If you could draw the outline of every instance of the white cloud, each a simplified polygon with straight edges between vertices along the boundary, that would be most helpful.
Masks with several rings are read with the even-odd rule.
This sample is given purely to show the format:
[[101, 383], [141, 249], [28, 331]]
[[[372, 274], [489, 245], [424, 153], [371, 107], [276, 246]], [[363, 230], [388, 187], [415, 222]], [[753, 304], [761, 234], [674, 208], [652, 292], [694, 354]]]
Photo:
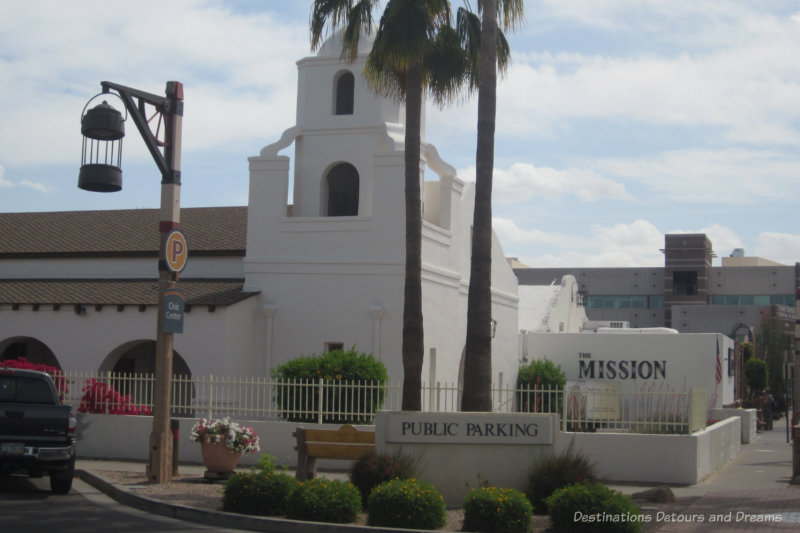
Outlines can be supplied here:
[[[536, 167], [527, 163], [515, 163], [506, 170], [495, 168], [493, 176], [493, 199], [500, 204], [520, 203], [536, 198], [552, 199], [573, 195], [583, 202], [593, 202], [605, 199], [631, 199], [624, 186], [605, 178], [590, 170], [576, 169], [559, 170], [551, 168]], [[458, 171], [459, 178], [470, 181], [475, 181], [475, 166]]]
[[[519, 257], [520, 261], [532, 267], [608, 267], [653, 266], [663, 265], [663, 257], [659, 250], [663, 247], [664, 239], [663, 232], [646, 220], [636, 220], [629, 224], [616, 224], [612, 226], [593, 225], [583, 234], [555, 233], [521, 229], [510, 219], [494, 218], [493, 227], [503, 245], [504, 250], [511, 256]], [[542, 253], [538, 250], [547, 250]]]
[[[791, 17], [763, 13], [749, 3], [732, 1], [716, 7], [707, 2], [631, 0], [602, 2], [590, 0], [579, 2], [545, 2], [545, 15], [570, 20], [583, 29], [598, 27], [607, 32], [615, 28], [609, 43], [618, 43], [619, 50], [591, 53], [544, 49], [514, 49], [514, 61], [508, 75], [498, 88], [498, 131], [506, 135], [535, 135], [552, 138], [564, 130], [579, 127], [572, 121], [592, 119], [623, 121], [623, 128], [633, 124], [715, 128], [716, 139], [760, 145], [771, 143], [798, 146], [800, 137], [794, 125], [800, 117], [800, 95], [796, 89], [800, 79], [800, 31]], [[670, 41], [668, 46], [647, 46], [656, 39]], [[619, 28], [629, 30], [619, 36]]]
[[19, 184], [20, 186], [29, 188], [39, 192], [46, 193], [50, 193], [55, 192], [56, 189], [40, 182], [33, 182], [27, 179], [23, 179]]
[[17, 183], [5, 178], [5, 167], [0, 163], [0, 188], [7, 187], [7, 188], [20, 187], [25, 187], [44, 193], [55, 192], [54, 188], [40, 182], [34, 182], [28, 179], [23, 179]]
[[740, 205], [782, 199], [800, 193], [800, 183], [796, 180], [800, 170], [800, 158], [780, 152], [737, 148], [719, 150], [693, 149], [669, 151], [647, 158], [609, 159], [599, 160], [596, 165], [609, 175], [634, 181], [650, 189], [662, 199], [681, 202], [701, 202]]
[[14, 184], [6, 179], [5, 178], [5, 167], [2, 165], [0, 165], [0, 187], [12, 187], [15, 185]]
[[758, 235], [755, 249], [753, 254], [746, 250], [747, 255], [755, 255], [766, 258], [787, 265], [792, 265], [800, 261], [800, 235], [774, 232], [763, 232]]
[[[0, 130], [0, 161], [20, 165], [40, 162], [42, 146], [48, 147], [49, 161], [72, 162], [80, 146], [79, 122], [81, 109], [91, 97], [100, 92], [100, 81], [107, 80], [161, 95], [168, 80], [179, 80], [185, 85], [184, 151], [201, 150], [256, 137], [271, 141], [295, 120], [296, 60], [310, 52], [305, 19], [287, 23], [272, 12], [235, 13], [223, 3], [202, 0], [140, 1], [136, 12], [158, 14], [158, 16], [131, 17], [130, 5], [86, 0], [76, 4], [53, 1], [36, 3], [10, 2], [0, 3], [0, 30], [4, 55], [0, 67], [0, 93], [13, 96], [0, 101], [3, 124]], [[149, 157], [140, 140], [126, 143], [124, 156], [127, 161]], [[48, 121], [35, 129], [35, 139], [23, 132], [31, 132], [31, 110]], [[129, 122], [129, 138], [135, 135], [133, 124]]]

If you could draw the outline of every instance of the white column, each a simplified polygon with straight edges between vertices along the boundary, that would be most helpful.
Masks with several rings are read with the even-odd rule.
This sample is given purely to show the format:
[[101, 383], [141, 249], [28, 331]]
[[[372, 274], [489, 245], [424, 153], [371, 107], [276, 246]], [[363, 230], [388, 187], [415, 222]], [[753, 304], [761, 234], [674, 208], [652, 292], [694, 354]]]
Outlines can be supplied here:
[[265, 346], [264, 356], [265, 368], [265, 376], [269, 376], [269, 373], [272, 367], [272, 345], [274, 316], [276, 312], [276, 306], [272, 303], [266, 303], [261, 307], [266, 319], [264, 334]]
[[372, 306], [370, 310], [373, 321], [373, 347], [372, 351], [373, 355], [377, 360], [381, 361], [381, 320], [384, 313], [384, 308], [379, 304], [377, 304]]

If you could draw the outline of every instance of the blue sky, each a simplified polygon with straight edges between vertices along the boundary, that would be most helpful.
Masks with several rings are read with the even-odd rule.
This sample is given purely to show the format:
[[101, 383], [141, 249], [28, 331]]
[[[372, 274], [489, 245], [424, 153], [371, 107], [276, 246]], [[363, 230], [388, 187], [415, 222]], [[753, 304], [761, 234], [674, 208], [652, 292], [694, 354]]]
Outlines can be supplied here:
[[[706, 232], [719, 256], [727, 256], [735, 248], [790, 265], [800, 260], [800, 229], [796, 221], [800, 186], [800, 2], [781, 0], [571, 0], [528, 0], [525, 25], [510, 37], [513, 64], [499, 85], [494, 190], [494, 225], [506, 253], [531, 266], [659, 266], [664, 233]], [[308, 21], [310, 0], [184, 0], [123, 2], [30, 0], [0, 2], [0, 212], [158, 207], [158, 171], [132, 126], [123, 148], [124, 191], [112, 194], [89, 193], [76, 188], [81, 140], [79, 125], [83, 106], [100, 91], [100, 81], [108, 80], [163, 95], [166, 80], [180, 80], [185, 86], [182, 206], [246, 205], [248, 189], [247, 159], [295, 123], [296, 60], [309, 54]], [[476, 97], [444, 109], [428, 108], [426, 137], [464, 179], [474, 179]]]

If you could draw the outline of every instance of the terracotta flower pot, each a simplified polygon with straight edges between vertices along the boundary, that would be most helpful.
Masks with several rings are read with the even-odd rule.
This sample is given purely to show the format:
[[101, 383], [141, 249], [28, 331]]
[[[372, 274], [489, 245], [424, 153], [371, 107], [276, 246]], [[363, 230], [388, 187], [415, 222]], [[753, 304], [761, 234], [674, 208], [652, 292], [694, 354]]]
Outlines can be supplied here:
[[204, 464], [208, 471], [221, 473], [232, 472], [237, 465], [241, 456], [240, 454], [234, 452], [227, 447], [226, 442], [226, 437], [224, 437], [218, 442], [214, 442], [212, 436], [205, 436], [201, 444], [201, 452]]

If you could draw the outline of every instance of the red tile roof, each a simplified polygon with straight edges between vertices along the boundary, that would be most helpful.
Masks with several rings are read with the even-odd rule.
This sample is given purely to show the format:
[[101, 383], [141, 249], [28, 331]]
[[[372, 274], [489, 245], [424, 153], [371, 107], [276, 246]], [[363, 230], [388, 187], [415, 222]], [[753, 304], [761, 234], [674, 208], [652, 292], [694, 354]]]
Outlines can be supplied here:
[[[39, 305], [61, 304], [68, 305], [158, 305], [158, 281], [147, 279], [7, 279], [0, 281], [0, 304]], [[231, 305], [257, 294], [257, 292], [242, 292], [244, 280], [240, 279], [188, 279], [179, 281], [177, 286], [185, 295], [187, 305], [208, 306], [226, 306]]]
[[[159, 234], [158, 229], [159, 209], [136, 209], [129, 210], [44, 212], [28, 213], [0, 213], [0, 258], [43, 257], [65, 257], [158, 256]], [[247, 226], [247, 206], [235, 207], [181, 208], [181, 229], [185, 232], [191, 255], [245, 255]]]

